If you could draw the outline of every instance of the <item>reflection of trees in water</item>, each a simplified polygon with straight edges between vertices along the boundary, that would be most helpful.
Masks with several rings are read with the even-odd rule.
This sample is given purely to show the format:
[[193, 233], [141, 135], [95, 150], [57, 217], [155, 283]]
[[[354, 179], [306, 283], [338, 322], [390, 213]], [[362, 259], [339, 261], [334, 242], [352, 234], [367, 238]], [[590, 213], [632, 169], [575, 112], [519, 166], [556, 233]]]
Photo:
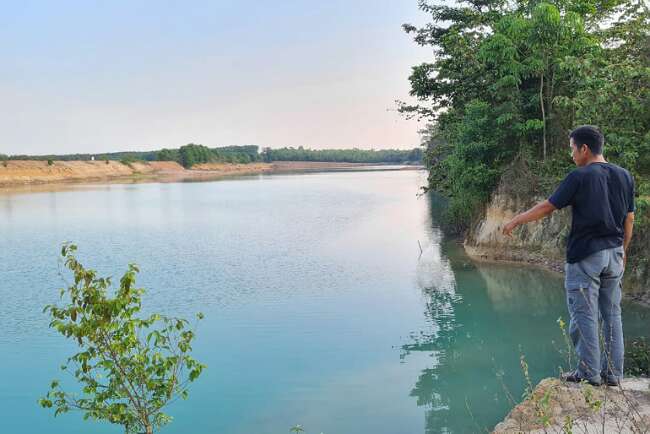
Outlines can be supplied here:
[[[530, 270], [517, 270], [513, 267], [494, 267], [490, 264], [474, 264], [466, 256], [458, 242], [446, 242], [432, 215], [431, 242], [426, 245], [417, 265], [417, 282], [423, 292], [424, 314], [429, 326], [425, 330], [412, 333], [409, 342], [401, 346], [401, 358], [406, 359], [414, 352], [425, 353], [431, 357], [429, 366], [421, 371], [410, 394], [420, 406], [425, 407], [425, 433], [456, 432], [473, 432], [492, 427], [509, 408], [509, 404], [505, 398], [497, 371], [504, 371], [506, 386], [518, 396], [522, 380], [518, 364], [518, 343], [546, 339], [549, 346], [548, 329], [554, 327], [557, 313], [558, 290], [549, 295], [548, 277], [541, 275], [531, 277]], [[531, 304], [541, 306], [539, 318], [522, 320], [521, 316], [529, 312]]]
[[[453, 432], [474, 432], [491, 427], [508, 412], [510, 405], [503, 391], [502, 380], [513, 396], [518, 397], [523, 385], [523, 378], [518, 364], [521, 346], [538, 378], [554, 374], [560, 357], [554, 350], [551, 336], [555, 331], [559, 335], [555, 321], [564, 310], [562, 293], [555, 288], [562, 280], [550, 275], [526, 269], [490, 264], [475, 264], [468, 260], [458, 243], [441, 243], [438, 248], [440, 263], [434, 266], [436, 278], [429, 280], [435, 284], [423, 288], [425, 315], [430, 326], [427, 330], [413, 334], [409, 343], [402, 346], [402, 357], [407, 358], [410, 353], [421, 352], [431, 355], [431, 364], [420, 373], [410, 394], [417, 399], [417, 405], [425, 407], [426, 433]], [[497, 377], [497, 372], [503, 372], [503, 378]], [[446, 270], [447, 275], [438, 270]]]
[[[520, 353], [525, 354], [530, 366], [533, 383], [544, 377], [557, 375], [557, 367], [564, 362], [558, 348], [562, 339], [556, 320], [560, 316], [567, 318], [562, 278], [551, 273], [520, 266], [488, 263], [474, 263], [465, 256], [462, 246], [454, 241], [445, 241], [432, 216], [430, 238], [417, 264], [417, 282], [422, 291], [425, 318], [428, 326], [423, 330], [412, 333], [408, 343], [401, 346], [401, 358], [406, 361], [411, 354], [418, 353], [430, 356], [428, 366], [420, 372], [410, 393], [416, 400], [417, 405], [425, 408], [425, 433], [453, 432], [458, 433], [485, 431], [502, 419], [511, 407], [503, 389], [504, 385], [516, 400], [523, 390], [523, 377], [519, 364]], [[628, 335], [637, 331], [634, 327], [643, 326], [647, 335], [647, 319], [638, 322], [629, 308], [625, 315], [633, 321], [624, 322]]]
[[[431, 365], [420, 372], [410, 395], [415, 398], [418, 406], [425, 407], [425, 433], [456, 432], [472, 432], [478, 430], [466, 409], [469, 395], [474, 396], [473, 390], [485, 388], [487, 378], [494, 377], [494, 364], [488, 355], [481, 355], [484, 350], [485, 340], [480, 331], [481, 327], [489, 329], [481, 320], [490, 317], [492, 313], [490, 300], [486, 297], [484, 280], [474, 267], [463, 260], [453, 260], [459, 246], [437, 242], [424, 251], [417, 268], [424, 299], [424, 314], [429, 325], [427, 330], [412, 334], [409, 342], [401, 347], [403, 360], [414, 352], [425, 352], [431, 356]], [[490, 412], [490, 402], [480, 402], [476, 404]], [[460, 289], [471, 291], [467, 298], [461, 296]], [[480, 391], [481, 399], [495, 399]], [[451, 250], [452, 262], [445, 254], [445, 250]], [[477, 420], [484, 420], [484, 415], [478, 410]]]
[[523, 268], [512, 265], [478, 264], [477, 269], [485, 281], [488, 296], [496, 311], [501, 313], [522, 311], [534, 305], [537, 314], [551, 311], [556, 312], [558, 308], [558, 301], [562, 300], [563, 283], [561, 278], [551, 273], [540, 270], [533, 272], [527, 268]]
[[[428, 243], [422, 246], [423, 250], [416, 267], [416, 281], [422, 291], [424, 304], [424, 313], [429, 328], [410, 334], [410, 342], [402, 346], [400, 358], [404, 359], [413, 352], [425, 352], [430, 354], [432, 365], [421, 372], [409, 396], [416, 397], [417, 406], [426, 407], [426, 432], [442, 432], [449, 426], [444, 415], [450, 414], [451, 404], [444, 373], [444, 365], [449, 359], [448, 352], [456, 338], [458, 326], [454, 309], [461, 299], [456, 290], [456, 279], [450, 263], [441, 248], [444, 236], [441, 230], [434, 225], [436, 220], [432, 219], [432, 227]], [[430, 203], [432, 209], [436, 208]]]

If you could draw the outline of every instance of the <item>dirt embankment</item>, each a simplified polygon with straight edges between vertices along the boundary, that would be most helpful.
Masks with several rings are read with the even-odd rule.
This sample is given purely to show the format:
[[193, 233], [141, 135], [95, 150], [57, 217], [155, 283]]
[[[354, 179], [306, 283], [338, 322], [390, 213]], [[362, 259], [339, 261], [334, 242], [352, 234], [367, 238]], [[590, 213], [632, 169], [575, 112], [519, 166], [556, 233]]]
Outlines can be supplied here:
[[[158, 181], [170, 181], [182, 179], [202, 179], [236, 175], [298, 171], [359, 170], [367, 170], [383, 167], [379, 165], [356, 163], [304, 162], [285, 162], [240, 164], [222, 163], [210, 163], [194, 165], [190, 171], [175, 162], [165, 161], [124, 163], [116, 161], [55, 161], [50, 164], [46, 161], [30, 161], [12, 160], [0, 163], [0, 188], [26, 185], [67, 183], [97, 181], [141, 180]], [[404, 166], [405, 169], [420, 169], [420, 166]]]
[[115, 161], [56, 161], [51, 164], [45, 161], [27, 161], [14, 160], [0, 163], [0, 186], [74, 181], [117, 178], [138, 175], [151, 175], [164, 170], [184, 170], [179, 164], [166, 162], [146, 163], [135, 162], [128, 165]]

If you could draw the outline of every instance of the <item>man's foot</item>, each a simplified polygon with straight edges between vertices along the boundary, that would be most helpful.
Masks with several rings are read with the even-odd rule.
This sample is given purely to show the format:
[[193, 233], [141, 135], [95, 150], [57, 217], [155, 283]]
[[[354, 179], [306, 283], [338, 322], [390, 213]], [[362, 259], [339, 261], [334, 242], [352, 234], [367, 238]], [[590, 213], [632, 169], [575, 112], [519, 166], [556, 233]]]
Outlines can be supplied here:
[[596, 387], [601, 385], [601, 383], [596, 381], [590, 380], [580, 376], [576, 371], [564, 373], [560, 376], [560, 380], [567, 382], [579, 383], [586, 382], [591, 385]]
[[620, 386], [620, 380], [605, 376], [601, 375], [601, 382], [602, 384], [606, 384], [607, 386], [616, 387]]

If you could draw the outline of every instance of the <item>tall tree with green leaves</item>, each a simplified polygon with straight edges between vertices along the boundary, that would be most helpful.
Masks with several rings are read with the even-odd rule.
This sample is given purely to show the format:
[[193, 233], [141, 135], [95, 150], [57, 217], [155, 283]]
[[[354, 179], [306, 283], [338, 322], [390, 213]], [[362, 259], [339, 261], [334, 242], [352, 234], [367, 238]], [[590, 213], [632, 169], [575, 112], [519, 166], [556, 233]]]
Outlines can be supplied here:
[[415, 42], [433, 49], [433, 60], [413, 67], [410, 79], [413, 104], [399, 103], [399, 110], [407, 116], [425, 119], [434, 133], [427, 137], [437, 146], [428, 146], [429, 187], [450, 195], [450, 217], [459, 228], [466, 227], [477, 215], [505, 169], [516, 160], [524, 161], [540, 174], [563, 171], [570, 166], [566, 151], [567, 132], [578, 123], [598, 124], [604, 131], [612, 159], [622, 163], [634, 171], [646, 166], [643, 157], [649, 129], [648, 68], [650, 29], [647, 4], [638, 0], [518, 0], [511, 2], [500, 0], [460, 0], [453, 6], [420, 0], [420, 9], [431, 16], [431, 22], [421, 27], [404, 25], [405, 31], [414, 36]]
[[49, 305], [44, 309], [51, 317], [50, 326], [67, 338], [75, 340], [80, 349], [60, 369], [72, 374], [81, 388], [66, 384], [66, 392], [58, 379], [51, 382], [49, 393], [39, 401], [42, 407], [55, 409], [55, 415], [75, 410], [82, 411], [85, 419], [102, 420], [124, 426], [126, 433], [150, 433], [171, 421], [171, 417], [162, 412], [166, 405], [178, 398], [188, 398], [188, 385], [200, 376], [205, 366], [190, 356], [195, 335], [187, 320], [157, 314], [141, 315], [143, 289], [134, 286], [138, 268], [132, 264], [120, 280], [119, 287], [114, 293], [110, 293], [111, 279], [97, 276], [94, 270], [86, 269], [75, 257], [76, 245], [67, 244], [61, 250], [65, 266], [73, 275], [74, 280], [67, 288], [61, 290], [62, 305]]

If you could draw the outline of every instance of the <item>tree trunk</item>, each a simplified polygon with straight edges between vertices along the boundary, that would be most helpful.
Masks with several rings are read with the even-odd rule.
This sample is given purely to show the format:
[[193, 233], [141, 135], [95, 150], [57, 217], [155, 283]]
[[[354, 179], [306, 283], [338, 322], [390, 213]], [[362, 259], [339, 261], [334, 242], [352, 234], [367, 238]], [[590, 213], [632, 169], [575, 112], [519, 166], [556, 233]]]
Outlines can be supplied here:
[[147, 425], [145, 428], [146, 430], [146, 434], [153, 434], [153, 427], [151, 425]]
[[544, 94], [543, 90], [544, 86], [544, 72], [541, 73], [540, 80], [540, 89], [539, 93], [543, 125], [543, 160], [546, 160], [547, 149], [546, 128], [546, 121], [544, 101]]

